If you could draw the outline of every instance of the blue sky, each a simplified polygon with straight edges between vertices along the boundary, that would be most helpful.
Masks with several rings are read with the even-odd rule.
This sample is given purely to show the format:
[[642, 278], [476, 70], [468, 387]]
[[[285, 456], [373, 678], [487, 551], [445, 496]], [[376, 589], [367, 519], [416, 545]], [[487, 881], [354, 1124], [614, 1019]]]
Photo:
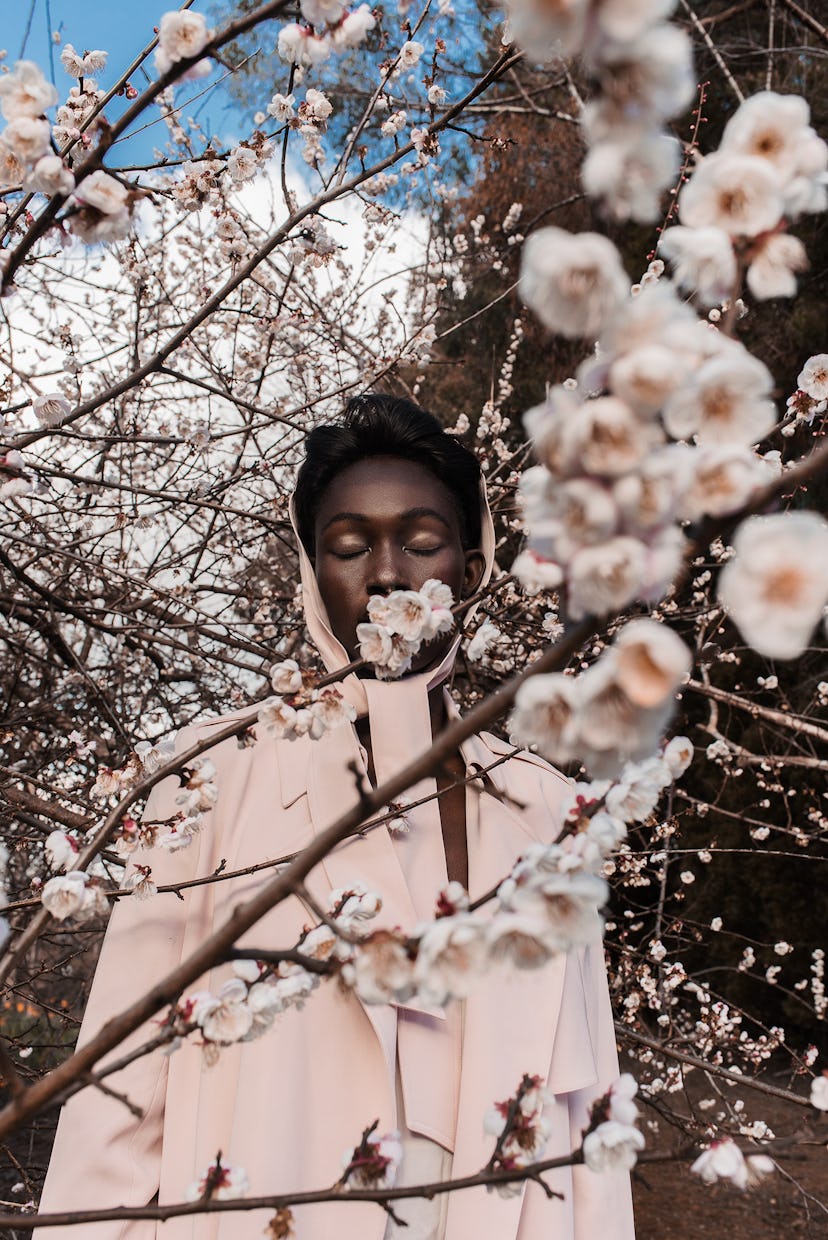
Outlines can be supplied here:
[[[59, 60], [62, 45], [69, 42], [80, 52], [94, 48], [109, 51], [107, 69], [98, 76], [99, 85], [106, 88], [118, 77], [142, 48], [150, 41], [163, 13], [178, 6], [174, 0], [0, 0], [0, 45], [7, 50], [6, 65], [20, 58], [35, 60], [55, 83], [62, 98], [72, 84]], [[185, 113], [196, 116], [207, 132], [233, 129], [233, 111], [223, 92], [211, 91]], [[113, 164], [151, 162], [153, 145], [164, 145], [165, 127], [159, 123], [119, 145]], [[201, 81], [179, 87], [176, 94], [182, 101], [203, 90], [205, 83]], [[115, 119], [125, 104], [116, 98], [107, 108], [109, 119]], [[131, 83], [140, 90], [146, 79], [139, 73]], [[53, 43], [50, 36], [56, 31], [61, 35], [61, 45]], [[197, 3], [192, 7], [205, 11], [207, 6]], [[153, 108], [146, 119], [154, 119], [157, 114]], [[153, 74], [152, 57], [147, 68]]]

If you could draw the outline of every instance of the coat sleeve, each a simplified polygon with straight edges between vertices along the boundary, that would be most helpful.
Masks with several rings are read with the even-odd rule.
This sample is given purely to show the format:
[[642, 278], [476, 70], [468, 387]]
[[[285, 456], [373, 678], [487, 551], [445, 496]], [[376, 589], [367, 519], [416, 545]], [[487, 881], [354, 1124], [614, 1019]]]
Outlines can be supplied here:
[[[167, 1064], [167, 1057], [157, 1050], [139, 1058], [107, 1079], [107, 1083], [143, 1113], [139, 1120], [125, 1104], [90, 1085], [72, 1096], [62, 1109], [40, 1205], [41, 1213], [147, 1204], [158, 1189]], [[132, 896], [118, 901], [110, 918], [79, 1035], [78, 1046], [90, 1041], [112, 1017], [124, 1010], [180, 961], [190, 895], [186, 891], [183, 900], [165, 892], [145, 901]], [[91, 1225], [49, 1228], [50, 1240], [89, 1240], [131, 1240], [155, 1235], [155, 1224], [126, 1224], [115, 1221]], [[201, 835], [187, 848], [171, 854], [160, 849], [138, 856], [152, 865], [152, 879], [158, 884], [182, 882], [195, 874]], [[167, 819], [174, 813], [178, 779], [171, 776], [154, 787], [144, 813], [144, 819]], [[119, 1058], [152, 1037], [157, 1029], [150, 1020], [126, 1039], [108, 1059]], [[189, 728], [178, 735], [176, 749], [183, 749], [196, 738]]]
[[[577, 1149], [588, 1126], [591, 1105], [606, 1092], [618, 1077], [619, 1069], [613, 1016], [609, 994], [603, 945], [599, 940], [575, 953], [579, 962], [597, 1080], [588, 1087], [567, 1094], [570, 1119], [571, 1147]], [[624, 1171], [593, 1172], [586, 1166], [573, 1167], [573, 1185], [575, 1232], [574, 1240], [634, 1240], [634, 1225], [630, 1175]]]
[[[565, 986], [553, 1053], [549, 1084], [552, 1091], [566, 1098], [569, 1114], [571, 1149], [577, 1149], [588, 1126], [592, 1103], [605, 1094], [619, 1075], [618, 1056], [602, 938], [597, 938], [587, 946], [571, 950], [567, 962]], [[630, 1178], [628, 1172], [594, 1172], [583, 1165], [572, 1168], [573, 1218], [573, 1240], [634, 1240], [634, 1221]], [[527, 811], [533, 815], [533, 826], [540, 838], [555, 839], [560, 829], [561, 805], [570, 781], [535, 755], [521, 755], [522, 766], [539, 781], [534, 789], [524, 783]]]

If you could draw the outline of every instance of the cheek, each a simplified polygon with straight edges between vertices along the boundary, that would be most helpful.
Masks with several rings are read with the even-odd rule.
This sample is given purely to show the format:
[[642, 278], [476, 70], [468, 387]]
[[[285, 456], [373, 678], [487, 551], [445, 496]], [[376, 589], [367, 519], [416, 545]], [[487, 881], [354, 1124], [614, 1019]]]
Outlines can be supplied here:
[[317, 560], [316, 573], [320, 592], [335, 634], [340, 639], [352, 640], [354, 625], [364, 616], [366, 599], [359, 574], [354, 561], [327, 560], [322, 558]]

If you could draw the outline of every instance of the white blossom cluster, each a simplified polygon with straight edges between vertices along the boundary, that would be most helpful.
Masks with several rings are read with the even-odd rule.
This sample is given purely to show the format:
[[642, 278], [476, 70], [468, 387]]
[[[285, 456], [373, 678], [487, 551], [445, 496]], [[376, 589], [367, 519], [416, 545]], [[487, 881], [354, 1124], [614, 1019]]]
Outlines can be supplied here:
[[810, 1101], [812, 1106], [821, 1111], [828, 1111], [828, 1073], [823, 1070], [823, 1073], [812, 1080], [810, 1091]]
[[376, 674], [381, 679], [397, 678], [410, 668], [412, 659], [424, 644], [441, 634], [449, 632], [455, 624], [451, 608], [454, 601], [450, 587], [435, 579], [428, 579], [419, 591], [395, 590], [385, 596], [375, 595], [370, 598], [367, 607], [369, 621], [358, 625], [356, 630], [361, 657], [374, 665]]
[[490, 967], [507, 964], [530, 969], [541, 967], [553, 956], [601, 937], [600, 910], [608, 891], [604, 880], [584, 865], [583, 858], [565, 846], [535, 846], [527, 850], [498, 889], [493, 916], [470, 911], [467, 893], [454, 881], [440, 895], [437, 920], [416, 926], [410, 937], [397, 930], [379, 929], [357, 944], [342, 970], [342, 978], [367, 1003], [407, 1002], [415, 995], [418, 1001], [434, 1007], [465, 996]]
[[828, 603], [828, 521], [816, 512], [804, 510], [751, 518], [742, 523], [733, 540], [733, 555], [721, 571], [718, 588], [719, 599], [749, 645], [767, 657], [792, 660], [803, 652]]
[[290, 659], [276, 664], [271, 670], [271, 683], [278, 696], [269, 700], [259, 711], [258, 720], [268, 735], [280, 739], [294, 740], [305, 734], [316, 740], [333, 728], [355, 720], [356, 710], [333, 686], [320, 688], [306, 687], [297, 662]]
[[185, 1194], [185, 1200], [192, 1202], [206, 1200], [229, 1200], [243, 1197], [249, 1190], [249, 1181], [245, 1170], [222, 1163], [220, 1153], [214, 1162], [202, 1172], [199, 1178], [188, 1187]]
[[[282, 961], [273, 966], [250, 960], [238, 960], [233, 965], [234, 977], [223, 983], [216, 994], [205, 990], [192, 993], [181, 1002], [175, 1012], [176, 1027], [184, 1034], [195, 1028], [201, 1035], [208, 1062], [212, 1062], [221, 1046], [254, 1040], [266, 1032], [279, 1014], [293, 1007], [300, 1008], [319, 984], [319, 975], [304, 968], [300, 962]], [[323, 923], [305, 932], [297, 943], [296, 952], [309, 959], [323, 961], [342, 961], [351, 954], [350, 938], [363, 932], [365, 922], [376, 916], [382, 905], [381, 897], [357, 884], [350, 890], [335, 889], [329, 897], [329, 911], [333, 926]]]
[[598, 335], [597, 355], [581, 366], [578, 384], [554, 386], [544, 403], [524, 416], [539, 464], [522, 475], [520, 490], [529, 543], [512, 570], [525, 582], [548, 588], [564, 587], [571, 616], [619, 610], [635, 600], [655, 602], [667, 591], [682, 561], [684, 545], [681, 523], [735, 512], [780, 470], [778, 454], [758, 455], [751, 447], [771, 430], [776, 420], [770, 371], [741, 344], [699, 320], [670, 283], [658, 279], [663, 265], [657, 260], [646, 284], [630, 297], [619, 254], [605, 237], [588, 233], [575, 237], [555, 227], [533, 233], [524, 246], [520, 286], [523, 297], [549, 329], [568, 335]]
[[690, 1170], [698, 1175], [705, 1184], [712, 1184], [725, 1179], [740, 1189], [756, 1186], [766, 1176], [775, 1170], [775, 1164], [771, 1158], [762, 1154], [750, 1154], [746, 1156], [732, 1138], [725, 1137], [715, 1141], [695, 1159]]
[[797, 273], [807, 269], [808, 261], [802, 241], [786, 232], [786, 224], [802, 214], [823, 212], [828, 205], [828, 144], [811, 128], [808, 103], [799, 96], [763, 91], [745, 100], [726, 124], [719, 149], [701, 158], [678, 198], [680, 225], [666, 229], [659, 244], [660, 252], [673, 263], [677, 285], [694, 293], [701, 305], [713, 305], [738, 296], [742, 268], [750, 291], [757, 299], [795, 296]]
[[691, 668], [691, 653], [673, 630], [653, 620], [643, 618], [632, 621], [621, 629], [612, 646], [589, 668], [577, 677], [558, 673], [533, 675], [519, 687], [509, 725], [511, 734], [522, 744], [536, 749], [559, 765], [578, 759], [595, 778], [615, 778], [627, 761], [644, 759], [654, 753], [674, 705], [675, 692]]
[[[158, 30], [158, 43], [155, 54], [155, 64], [160, 75], [169, 72], [175, 64], [183, 59], [197, 56], [204, 48], [214, 33], [208, 28], [204, 15], [188, 9], [169, 11], [162, 16]], [[211, 63], [206, 57], [197, 61], [179, 76], [178, 80], [188, 80], [206, 76], [211, 71]]]
[[[68, 162], [52, 151], [52, 140], [60, 146], [73, 142], [82, 153], [92, 142], [91, 116], [104, 95], [93, 78], [85, 77], [70, 89], [66, 102], [57, 109], [55, 125], [51, 125], [43, 113], [58, 101], [57, 89], [46, 80], [38, 66], [31, 61], [18, 61], [13, 72], [0, 78], [0, 107], [8, 123], [0, 135], [0, 184], [68, 198], [68, 209], [64, 217], [67, 228], [84, 242], [106, 241], [124, 237], [130, 229], [134, 193], [118, 179], [98, 168], [77, 184]], [[68, 44], [65, 52], [72, 51], [64, 63], [71, 76], [79, 77], [80, 60]], [[89, 54], [93, 63], [103, 66], [107, 53], [96, 51]]]
[[627, 762], [616, 781], [602, 780], [574, 782], [562, 805], [564, 827], [572, 836], [567, 842], [568, 847], [583, 858], [584, 864], [597, 873], [601, 872], [603, 864], [626, 838], [628, 824], [644, 822], [653, 813], [663, 792], [685, 772], [693, 758], [693, 746], [686, 736], [677, 736], [668, 742], [661, 753], [639, 762]]
[[677, 0], [575, 0], [562, 4], [544, 4], [537, 0], [506, 0], [510, 29], [534, 60], [549, 61], [580, 55], [596, 86], [596, 96], [587, 103], [581, 117], [588, 150], [581, 174], [586, 191], [618, 219], [650, 222], [658, 218], [660, 195], [677, 177], [680, 160], [680, 144], [664, 130], [667, 122], [688, 108], [696, 88], [691, 43], [684, 31], [664, 20], [675, 8]]
[[45, 192], [66, 194], [72, 190], [74, 179], [59, 157], [53, 154], [51, 148], [52, 128], [44, 113], [58, 102], [58, 92], [33, 61], [17, 61], [13, 71], [0, 77], [0, 110], [7, 123], [0, 133], [0, 183], [3, 187], [26, 186], [32, 189], [43, 187]]
[[325, 61], [335, 52], [341, 52], [360, 46], [377, 23], [369, 4], [363, 3], [351, 11], [345, 0], [300, 0], [301, 21], [291, 23], [281, 28], [278, 38], [278, 54], [289, 64], [312, 67]]
[[360, 1144], [342, 1156], [343, 1174], [342, 1179], [345, 1189], [387, 1189], [393, 1187], [403, 1158], [403, 1145], [399, 1131], [394, 1130], [381, 1136], [374, 1131], [366, 1132]]
[[[492, 1169], [508, 1171], [522, 1169], [541, 1159], [553, 1127], [543, 1111], [554, 1102], [554, 1096], [545, 1088], [539, 1076], [525, 1077], [516, 1096], [492, 1105], [484, 1117], [484, 1131], [498, 1139], [498, 1152]], [[491, 1185], [500, 1196], [507, 1197], [518, 1195], [523, 1187], [521, 1179], [509, 1182]]]
[[63, 921], [69, 918], [82, 922], [107, 913], [110, 906], [105, 891], [100, 881], [81, 870], [72, 870], [65, 874], [52, 877], [44, 884], [41, 893], [41, 904], [56, 920]]
[[638, 1153], [645, 1145], [644, 1137], [635, 1126], [639, 1115], [638, 1108], [633, 1100], [637, 1092], [637, 1081], [628, 1073], [623, 1073], [611, 1087], [607, 1094], [594, 1105], [591, 1126], [583, 1140], [583, 1155], [586, 1166], [596, 1173], [618, 1170], [629, 1171], [635, 1164]]

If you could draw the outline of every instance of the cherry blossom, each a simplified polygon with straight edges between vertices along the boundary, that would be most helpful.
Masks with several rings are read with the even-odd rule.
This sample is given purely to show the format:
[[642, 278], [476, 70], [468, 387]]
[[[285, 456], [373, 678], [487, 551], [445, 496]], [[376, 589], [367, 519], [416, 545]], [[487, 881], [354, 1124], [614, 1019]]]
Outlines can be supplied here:
[[76, 184], [72, 173], [59, 156], [48, 154], [39, 159], [25, 179], [26, 187], [32, 190], [50, 195], [59, 194], [63, 196], [70, 194]]
[[775, 233], [766, 237], [758, 248], [747, 270], [747, 284], [751, 293], [760, 300], [776, 297], [794, 297], [797, 290], [796, 274], [807, 270], [809, 263], [804, 245], [798, 238], [782, 233]]
[[584, 1137], [583, 1148], [584, 1163], [592, 1171], [598, 1173], [617, 1170], [630, 1171], [636, 1164], [638, 1152], [645, 1147], [644, 1136], [630, 1124], [611, 1119], [601, 1123]]
[[737, 275], [737, 263], [732, 241], [728, 232], [719, 227], [691, 227], [676, 225], [665, 230], [659, 242], [658, 251], [672, 263], [677, 287], [696, 293], [700, 304], [706, 306], [715, 305], [725, 301], [735, 292]]
[[284, 123], [289, 121], [295, 116], [295, 98], [294, 94], [286, 95], [277, 92], [273, 96], [266, 109], [267, 113], [279, 122]]
[[426, 928], [419, 938], [413, 978], [420, 1000], [431, 1005], [443, 1005], [450, 997], [463, 998], [484, 968], [486, 956], [485, 937], [485, 923], [473, 914], [459, 912], [452, 916], [441, 917]]
[[50, 833], [45, 842], [44, 848], [51, 870], [65, 870], [78, 854], [79, 848], [77, 840], [72, 836], [61, 830], [55, 830]]
[[[58, 101], [58, 90], [47, 81], [38, 65], [31, 61], [20, 60], [15, 63], [13, 72], [5, 74], [0, 78], [0, 110], [7, 122], [22, 117], [38, 118]], [[6, 139], [10, 146], [14, 144], [10, 139]]]
[[71, 43], [66, 43], [61, 51], [60, 60], [65, 70], [71, 77], [78, 78], [86, 77], [103, 70], [106, 66], [108, 55], [107, 51], [97, 50], [87, 51], [82, 55], [77, 52]]
[[809, 124], [810, 112], [807, 100], [795, 95], [783, 95], [767, 90], [747, 98], [725, 126], [720, 147], [723, 154], [735, 153], [758, 157], [770, 164], [781, 184], [787, 213], [793, 215], [806, 211], [822, 211], [826, 205], [824, 174], [828, 166], [828, 147]]
[[650, 127], [683, 111], [693, 99], [696, 84], [691, 43], [684, 32], [674, 25], [659, 22], [642, 31], [633, 39], [598, 45], [598, 56], [593, 58], [601, 94], [592, 104], [586, 118], [587, 129], [598, 138], [624, 124]]
[[705, 157], [681, 192], [679, 199], [679, 213], [683, 224], [696, 228], [717, 228], [732, 236], [753, 237], [776, 227], [784, 212], [784, 203], [774, 171], [763, 159], [748, 155], [735, 155], [720, 151]]
[[128, 200], [128, 191], [118, 180], [101, 170], [96, 170], [84, 179], [75, 189], [74, 197], [79, 203], [93, 208], [106, 215], [117, 215], [124, 209]]
[[828, 400], [828, 354], [823, 353], [815, 355], [808, 359], [798, 377], [797, 381], [799, 388], [816, 401]]
[[585, 33], [589, 5], [587, 0], [559, 0], [554, 4], [541, 5], [532, 0], [509, 0], [508, 9], [511, 28], [516, 39], [525, 47], [531, 47], [533, 56], [540, 61], [549, 61], [574, 54], [581, 48]]
[[253, 1016], [247, 1004], [247, 987], [241, 979], [235, 978], [224, 983], [216, 996], [206, 992], [195, 992], [188, 1000], [191, 1010], [192, 1018], [201, 1029], [206, 1040], [222, 1045], [227, 1045], [242, 1039], [249, 1033], [253, 1022]]
[[811, 1083], [810, 1094], [810, 1104], [820, 1111], [828, 1111], [828, 1075], [824, 1072], [819, 1076], [814, 1078]]
[[419, 591], [396, 590], [385, 596], [372, 595], [367, 604], [369, 622], [357, 624], [356, 635], [360, 645], [360, 656], [374, 665], [378, 678], [395, 678], [407, 670], [421, 645], [453, 627], [454, 621], [450, 609], [451, 591], [442, 583], [430, 578]]
[[339, 50], [357, 47], [364, 42], [369, 32], [376, 27], [376, 19], [369, 4], [363, 2], [354, 10], [345, 14], [341, 21], [335, 26], [332, 32], [332, 39], [335, 47]]
[[250, 1187], [247, 1175], [244, 1169], [223, 1164], [219, 1153], [214, 1163], [205, 1169], [199, 1178], [187, 1188], [185, 1195], [186, 1201], [213, 1200], [231, 1200], [245, 1196]]
[[609, 1090], [609, 1119], [627, 1125], [634, 1125], [639, 1115], [638, 1109], [633, 1101], [638, 1091], [638, 1083], [630, 1073], [622, 1073]]
[[27, 165], [33, 165], [49, 152], [51, 131], [48, 121], [37, 118], [21, 112], [10, 121], [0, 135], [5, 146], [11, 149], [16, 159]]
[[85, 903], [88, 874], [84, 871], [73, 870], [64, 875], [51, 878], [44, 884], [41, 895], [41, 903], [56, 920], [62, 921], [81, 913]]
[[[496, 1104], [487, 1111], [484, 1117], [484, 1131], [498, 1139], [498, 1152], [494, 1165], [494, 1170], [514, 1170], [526, 1167], [542, 1158], [551, 1130], [551, 1125], [543, 1110], [554, 1101], [553, 1096], [543, 1087], [541, 1077], [525, 1077], [516, 1096]], [[510, 1197], [519, 1194], [522, 1188], [521, 1182], [517, 1180], [495, 1185], [495, 1189], [501, 1196]]]
[[719, 598], [744, 638], [757, 650], [771, 658], [793, 659], [803, 651], [828, 602], [828, 522], [815, 512], [794, 511], [788, 513], [750, 518], [741, 525], [733, 541], [734, 557], [723, 567], [719, 580]]
[[126, 889], [131, 891], [134, 897], [138, 899], [147, 899], [157, 894], [157, 886], [152, 880], [150, 867], [142, 865], [137, 865], [132, 873], [125, 882]]
[[596, 233], [571, 234], [562, 229], [550, 226], [538, 230], [530, 235], [523, 247], [519, 288], [520, 297], [533, 310], [548, 329], [568, 337], [597, 336], [627, 295], [628, 283], [617, 250], [605, 237]]
[[615, 641], [614, 648], [615, 656], [613, 669], [618, 685], [634, 704], [645, 709], [661, 708], [672, 696], [690, 669], [691, 657], [688, 648], [671, 628], [648, 619], [637, 619], [624, 626]]
[[360, 1145], [343, 1155], [343, 1179], [346, 1188], [369, 1189], [380, 1189], [393, 1187], [403, 1156], [403, 1146], [399, 1132], [395, 1130], [381, 1136], [373, 1132], [366, 1133]]
[[346, 5], [345, 0], [300, 0], [300, 8], [302, 15], [308, 23], [318, 29], [323, 27], [327, 24], [335, 25], [342, 18]]
[[50, 393], [36, 397], [32, 403], [33, 411], [43, 426], [58, 426], [71, 411], [72, 405], [59, 393]]
[[277, 49], [280, 57], [288, 63], [311, 66], [321, 63], [329, 57], [333, 49], [332, 41], [326, 37], [316, 35], [310, 27], [296, 23], [291, 23], [281, 28], [278, 38]]
[[771, 1159], [764, 1155], [750, 1155], [746, 1158], [740, 1149], [731, 1138], [725, 1137], [712, 1143], [692, 1164], [691, 1171], [700, 1176], [704, 1183], [711, 1184], [721, 1180], [728, 1180], [738, 1188], [743, 1189], [758, 1183], [761, 1178], [775, 1170], [775, 1165]]
[[681, 498], [680, 509], [682, 515], [694, 521], [705, 515], [720, 516], [739, 510], [757, 489], [771, 482], [780, 473], [776, 463], [739, 444], [710, 444], [705, 444], [693, 456], [693, 470], [692, 481]]
[[405, 942], [398, 934], [384, 930], [379, 930], [370, 935], [364, 942], [356, 948], [351, 963], [343, 969], [343, 979], [354, 988], [361, 999], [366, 1003], [404, 1002], [414, 993], [413, 960]]
[[671, 739], [665, 747], [663, 754], [664, 759], [668, 766], [671, 775], [674, 780], [678, 779], [690, 765], [693, 758], [694, 748], [687, 736], [676, 736]]
[[576, 679], [559, 673], [533, 675], [521, 685], [516, 695], [514, 709], [509, 721], [510, 732], [527, 746], [540, 749], [544, 753], [555, 752], [562, 764], [574, 757], [578, 740], [577, 715], [580, 703], [580, 685]]
[[[211, 38], [212, 32], [208, 29], [204, 15], [187, 9], [164, 13], [159, 24], [158, 45], [155, 52], [155, 64], [159, 74], [165, 74], [180, 60], [194, 56], [201, 52]], [[210, 72], [210, 61], [205, 59], [197, 62], [181, 75], [180, 81], [200, 77]]]
[[396, 72], [403, 72], [415, 68], [419, 61], [425, 49], [423, 44], [415, 40], [407, 40], [401, 47], [398, 56], [396, 68]]
[[699, 442], [757, 443], [770, 431], [776, 422], [776, 408], [769, 398], [774, 380], [764, 363], [740, 346], [733, 346], [707, 361], [694, 373], [691, 381], [683, 385], [668, 398], [663, 411], [665, 428], [676, 438], [698, 437]]

